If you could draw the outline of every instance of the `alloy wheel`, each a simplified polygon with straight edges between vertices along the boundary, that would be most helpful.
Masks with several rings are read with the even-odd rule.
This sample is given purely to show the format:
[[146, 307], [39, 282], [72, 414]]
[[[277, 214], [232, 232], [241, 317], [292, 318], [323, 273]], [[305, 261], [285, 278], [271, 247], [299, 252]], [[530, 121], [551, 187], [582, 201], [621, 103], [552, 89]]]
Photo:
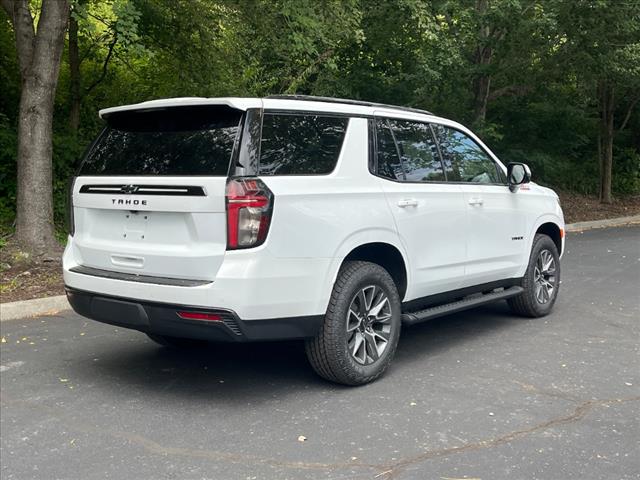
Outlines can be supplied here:
[[556, 289], [556, 262], [551, 252], [546, 249], [542, 249], [539, 254], [534, 269], [535, 298], [539, 304], [546, 304], [552, 299]]
[[347, 344], [349, 351], [354, 360], [362, 365], [369, 365], [377, 361], [387, 348], [391, 335], [391, 325], [392, 311], [388, 296], [379, 286], [371, 285], [359, 290], [352, 300], [346, 317]]

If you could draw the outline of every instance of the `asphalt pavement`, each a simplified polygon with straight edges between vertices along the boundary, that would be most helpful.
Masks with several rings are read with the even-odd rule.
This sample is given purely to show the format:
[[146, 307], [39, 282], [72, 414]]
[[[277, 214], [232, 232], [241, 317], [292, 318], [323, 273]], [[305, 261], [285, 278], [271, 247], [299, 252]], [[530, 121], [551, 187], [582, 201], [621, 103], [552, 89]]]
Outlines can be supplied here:
[[554, 314], [542, 319], [522, 319], [511, 314], [504, 302], [446, 317], [404, 330], [393, 365], [385, 376], [373, 384], [355, 389], [325, 383], [310, 370], [299, 342], [211, 345], [208, 349], [186, 352], [159, 347], [140, 333], [93, 322], [72, 313], [2, 323], [0, 354], [0, 478], [9, 479], [440, 479], [640, 479], [640, 227], [629, 227], [570, 234], [563, 262], [563, 281]]

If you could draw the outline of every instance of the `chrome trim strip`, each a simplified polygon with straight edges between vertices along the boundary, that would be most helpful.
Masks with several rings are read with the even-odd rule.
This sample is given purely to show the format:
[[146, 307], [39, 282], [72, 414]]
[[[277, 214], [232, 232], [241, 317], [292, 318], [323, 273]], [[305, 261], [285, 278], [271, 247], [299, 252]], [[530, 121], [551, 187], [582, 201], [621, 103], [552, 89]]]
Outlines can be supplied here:
[[143, 275], [131, 273], [118, 272], [80, 265], [70, 269], [70, 272], [99, 277], [134, 282], [185, 287], [193, 287], [205, 285], [213, 283], [212, 281], [174, 278], [168, 277], [162, 277], [147, 275]]

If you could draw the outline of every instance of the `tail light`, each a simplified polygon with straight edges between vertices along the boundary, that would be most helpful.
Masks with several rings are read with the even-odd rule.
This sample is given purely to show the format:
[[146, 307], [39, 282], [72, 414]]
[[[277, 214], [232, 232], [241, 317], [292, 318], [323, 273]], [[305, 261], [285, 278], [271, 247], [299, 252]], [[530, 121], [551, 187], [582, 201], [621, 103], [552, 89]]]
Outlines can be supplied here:
[[192, 320], [215, 321], [222, 321], [222, 317], [217, 314], [213, 314], [205, 312], [182, 311], [178, 311], [177, 314], [180, 318], [185, 319]]
[[66, 200], [65, 219], [67, 230], [70, 236], [74, 236], [75, 230], [74, 214], [73, 203], [73, 192], [76, 178], [72, 177], [68, 184]]
[[273, 204], [273, 194], [260, 179], [248, 177], [238, 177], [229, 179], [226, 190], [227, 224], [227, 250], [255, 247], [262, 244], [265, 240], [269, 229]]

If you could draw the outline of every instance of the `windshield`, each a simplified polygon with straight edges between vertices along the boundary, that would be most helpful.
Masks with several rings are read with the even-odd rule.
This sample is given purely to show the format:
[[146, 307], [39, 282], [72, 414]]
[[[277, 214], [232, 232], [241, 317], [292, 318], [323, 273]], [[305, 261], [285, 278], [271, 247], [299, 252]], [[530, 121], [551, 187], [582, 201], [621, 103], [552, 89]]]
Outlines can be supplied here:
[[234, 144], [239, 128], [242, 112], [227, 106], [200, 105], [187, 107], [174, 107], [162, 109], [126, 111], [113, 113], [107, 118], [108, 126], [102, 133], [82, 163], [79, 175], [177, 175], [227, 176]]

